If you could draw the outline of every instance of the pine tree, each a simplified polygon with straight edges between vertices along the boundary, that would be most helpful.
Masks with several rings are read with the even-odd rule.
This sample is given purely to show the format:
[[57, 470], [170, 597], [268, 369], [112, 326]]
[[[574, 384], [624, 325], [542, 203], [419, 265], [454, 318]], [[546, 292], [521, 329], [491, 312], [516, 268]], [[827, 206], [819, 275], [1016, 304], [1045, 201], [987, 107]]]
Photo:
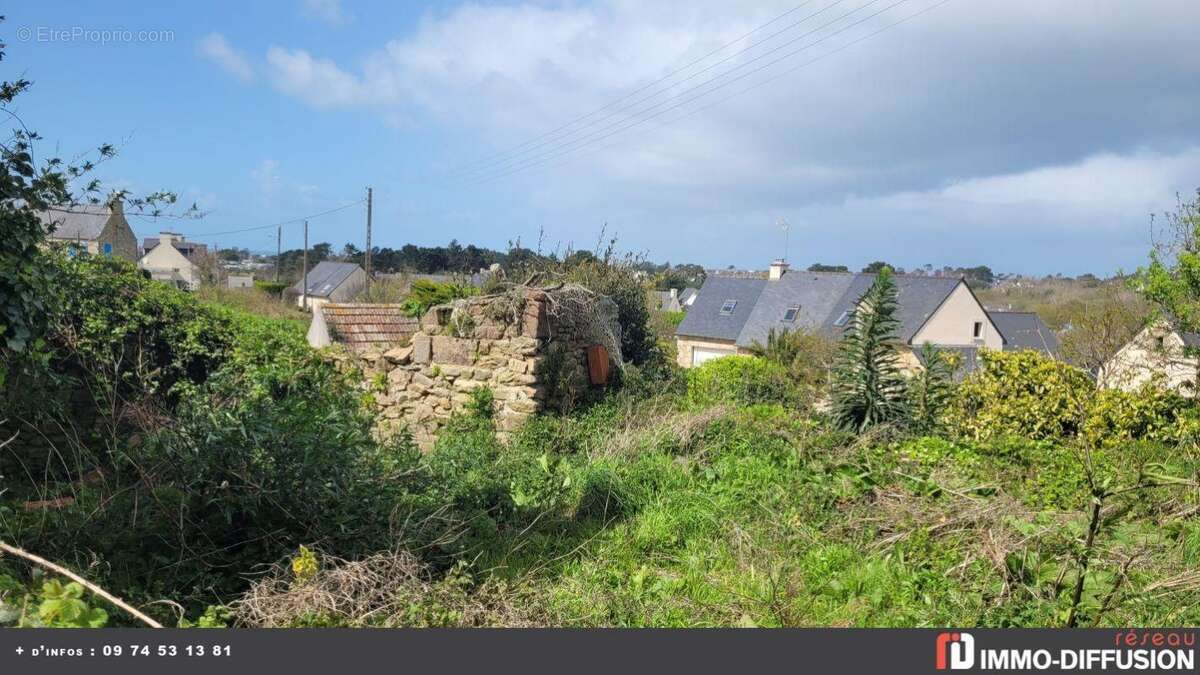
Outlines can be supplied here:
[[897, 317], [897, 291], [890, 268], [884, 267], [855, 310], [841, 342], [835, 368], [832, 413], [835, 422], [843, 428], [860, 432], [878, 424], [901, 421], [907, 416], [905, 380], [900, 371], [896, 332], [899, 325]]

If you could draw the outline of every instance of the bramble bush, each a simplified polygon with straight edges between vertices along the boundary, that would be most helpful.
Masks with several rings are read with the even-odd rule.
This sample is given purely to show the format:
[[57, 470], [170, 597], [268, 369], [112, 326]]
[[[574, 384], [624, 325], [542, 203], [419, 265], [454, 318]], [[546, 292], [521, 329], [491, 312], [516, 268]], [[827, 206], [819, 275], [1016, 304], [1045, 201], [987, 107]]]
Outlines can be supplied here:
[[54, 628], [102, 628], [108, 623], [109, 615], [103, 608], [91, 605], [85, 597], [85, 588], [75, 581], [64, 583], [57, 578], [42, 580], [38, 589], [28, 588], [12, 576], [0, 572], [0, 626], [11, 625], [23, 628], [45, 627]]

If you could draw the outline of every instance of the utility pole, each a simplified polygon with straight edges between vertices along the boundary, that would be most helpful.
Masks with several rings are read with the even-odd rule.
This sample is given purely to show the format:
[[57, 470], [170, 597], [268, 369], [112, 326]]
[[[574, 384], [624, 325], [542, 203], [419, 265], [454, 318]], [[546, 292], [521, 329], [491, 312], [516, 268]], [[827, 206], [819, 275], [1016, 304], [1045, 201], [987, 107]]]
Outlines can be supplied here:
[[275, 263], [275, 270], [274, 281], [279, 282], [280, 261], [281, 255], [281, 235], [282, 227], [281, 225], [277, 227], [277, 253]]
[[308, 253], [308, 224], [306, 219], [304, 222], [304, 246], [302, 258], [302, 309], [308, 309], [307, 280], [307, 275], [308, 269], [307, 265]]
[[365, 270], [366, 276], [366, 284], [369, 289], [372, 278], [372, 221], [373, 191], [371, 187], [367, 187], [367, 209], [366, 232], [366, 247], [364, 255]]

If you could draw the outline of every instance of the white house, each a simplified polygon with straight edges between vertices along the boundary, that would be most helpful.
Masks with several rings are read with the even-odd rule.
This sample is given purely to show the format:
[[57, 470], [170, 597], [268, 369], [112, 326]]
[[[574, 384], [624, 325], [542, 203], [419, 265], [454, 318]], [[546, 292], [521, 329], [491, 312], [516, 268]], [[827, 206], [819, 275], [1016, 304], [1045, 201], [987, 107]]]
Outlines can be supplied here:
[[185, 241], [182, 235], [163, 231], [157, 239], [147, 239], [147, 251], [138, 262], [138, 267], [150, 273], [151, 278], [173, 284], [185, 290], [195, 290], [199, 287], [201, 280], [200, 268], [180, 249], [184, 248], [190, 251], [195, 248]]
[[1200, 362], [1197, 352], [1200, 348], [1200, 333], [1191, 333], [1178, 330], [1165, 319], [1151, 324], [1142, 330], [1104, 364], [1098, 376], [1099, 386], [1130, 391], [1135, 390], [1156, 377], [1161, 377], [1164, 386], [1188, 395], [1195, 395]]
[[253, 288], [254, 279], [252, 275], [228, 274], [226, 281], [227, 287], [231, 289], [246, 289]]

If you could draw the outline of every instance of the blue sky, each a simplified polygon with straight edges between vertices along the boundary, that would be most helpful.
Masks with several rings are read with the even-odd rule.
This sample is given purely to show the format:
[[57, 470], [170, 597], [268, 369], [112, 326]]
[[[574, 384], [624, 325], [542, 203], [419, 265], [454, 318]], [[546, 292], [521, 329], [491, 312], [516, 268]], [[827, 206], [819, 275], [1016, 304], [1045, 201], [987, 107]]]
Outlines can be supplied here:
[[[595, 2], [411, 3], [297, 0], [272, 3], [33, 3], [7, 12], [5, 77], [23, 74], [36, 84], [14, 109], [45, 138], [39, 154], [75, 155], [105, 141], [121, 144], [121, 155], [99, 170], [108, 184], [140, 191], [171, 188], [210, 213], [203, 220], [165, 223], [131, 218], [140, 236], [171, 226], [207, 243], [273, 250], [274, 231], [209, 236], [315, 213], [360, 199], [368, 185], [375, 188], [376, 245], [471, 243], [501, 248], [511, 239], [591, 247], [603, 225], [625, 246], [659, 260], [759, 268], [783, 250], [777, 219], [790, 221], [792, 262], [976, 265], [1023, 273], [1109, 273], [1143, 263], [1149, 244], [1149, 216], [1200, 185], [1200, 54], [1193, 33], [1200, 5], [1189, 0], [955, 0], [939, 6], [932, 0], [818, 0], [744, 2], [599, 0]], [[310, 242], [362, 243], [363, 207], [311, 220]], [[495, 169], [470, 163], [539, 136], [644, 87], [640, 95], [551, 137]], [[69, 35], [74, 30], [171, 31], [170, 38], [110, 42]], [[797, 54], [710, 94], [690, 87], [746, 73], [796, 49]], [[656, 85], [655, 81], [731, 42], [731, 46]], [[299, 247], [300, 229], [289, 225], [283, 246]]]

